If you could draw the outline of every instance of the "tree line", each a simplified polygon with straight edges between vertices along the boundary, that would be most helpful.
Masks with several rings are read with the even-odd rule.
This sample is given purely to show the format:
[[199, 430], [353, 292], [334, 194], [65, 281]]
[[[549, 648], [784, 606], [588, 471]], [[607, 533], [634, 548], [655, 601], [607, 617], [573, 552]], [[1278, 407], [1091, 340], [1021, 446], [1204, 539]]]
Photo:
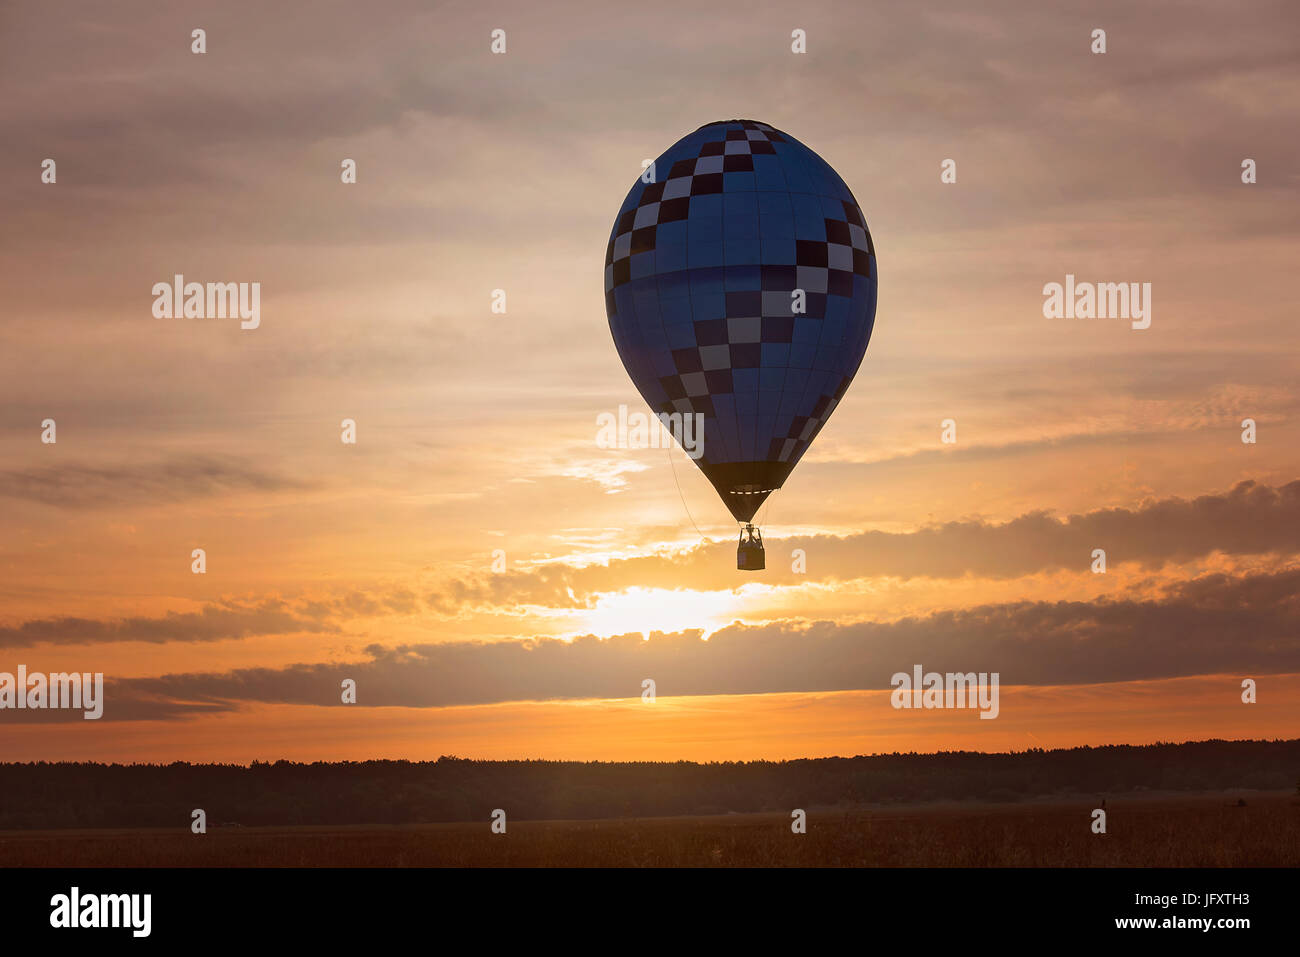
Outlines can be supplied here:
[[960, 752], [902, 753], [771, 762], [646, 762], [480, 761], [449, 756], [426, 762], [395, 761], [223, 764], [109, 764], [85, 762], [0, 763], [0, 829], [189, 826], [191, 808], [204, 808], [209, 826], [403, 824], [483, 820], [495, 808], [507, 808], [511, 819], [560, 820], [774, 811], [933, 801], [1013, 801], [1043, 796], [1088, 798], [1150, 790], [1294, 789], [1300, 779], [1300, 740], [1246, 741], [1212, 740], [1180, 744], [1126, 745], [1000, 753]]

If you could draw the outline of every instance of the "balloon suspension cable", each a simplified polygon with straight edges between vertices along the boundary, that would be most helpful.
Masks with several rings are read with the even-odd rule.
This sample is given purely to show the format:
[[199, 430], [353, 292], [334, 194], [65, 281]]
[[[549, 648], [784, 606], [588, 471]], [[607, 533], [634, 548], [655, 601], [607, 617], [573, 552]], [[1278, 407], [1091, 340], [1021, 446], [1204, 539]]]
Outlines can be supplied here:
[[685, 512], [689, 520], [700, 538], [701, 542], [705, 540], [705, 537], [694, 521], [687, 504], [683, 493], [675, 470], [675, 466], [672, 455], [673, 445], [669, 444], [667, 447], [667, 452], [675, 483]]
[[755, 516], [755, 520], [752, 524], [761, 531], [765, 527], [770, 516], [771, 497], [769, 496], [764, 502], [760, 510], [760, 514]]

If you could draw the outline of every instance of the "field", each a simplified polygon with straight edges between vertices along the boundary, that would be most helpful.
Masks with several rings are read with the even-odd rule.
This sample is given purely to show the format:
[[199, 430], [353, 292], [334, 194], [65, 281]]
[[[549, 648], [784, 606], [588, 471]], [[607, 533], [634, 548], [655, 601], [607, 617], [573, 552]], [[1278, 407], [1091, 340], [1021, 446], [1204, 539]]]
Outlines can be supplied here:
[[789, 814], [746, 814], [594, 821], [509, 821], [506, 835], [491, 834], [486, 813], [483, 822], [383, 827], [214, 827], [204, 836], [183, 829], [0, 831], [0, 866], [364, 866], [972, 866], [976, 867], [1043, 866], [1293, 867], [1300, 865], [1300, 802], [1292, 792], [1236, 792], [1109, 798], [1106, 835], [1091, 833], [1093, 801], [1043, 801], [997, 804], [951, 803], [809, 811], [807, 834], [792, 834]]

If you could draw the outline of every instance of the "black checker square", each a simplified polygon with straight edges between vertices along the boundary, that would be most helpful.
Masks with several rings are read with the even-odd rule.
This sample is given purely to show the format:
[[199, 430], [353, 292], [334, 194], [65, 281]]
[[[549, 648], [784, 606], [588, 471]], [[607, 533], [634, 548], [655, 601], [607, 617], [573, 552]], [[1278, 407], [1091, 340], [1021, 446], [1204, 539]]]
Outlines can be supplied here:
[[716, 318], [718, 319], [698, 320], [694, 322], [694, 329], [697, 346], [706, 346], [723, 345], [728, 342], [727, 318]]
[[709, 142], [704, 144], [700, 151], [699, 156], [703, 157], [710, 156], [716, 156], [723, 155], [725, 143], [718, 140], [714, 142]]
[[716, 417], [715, 410], [712, 401], [711, 395], [700, 395], [689, 398], [692, 413], [702, 415], [706, 418]]
[[823, 268], [828, 266], [827, 243], [816, 240], [796, 240], [796, 261], [798, 266], [818, 266]]
[[853, 272], [833, 269], [828, 272], [828, 283], [827, 294], [845, 297], [851, 297], [853, 293]]
[[750, 147], [751, 153], [755, 155], [775, 155], [776, 152], [771, 142], [765, 140], [761, 141], [752, 141]]
[[734, 392], [734, 386], [730, 369], [719, 369], [704, 372], [710, 395], [717, 395]]
[[690, 196], [723, 193], [723, 176], [721, 172], [696, 175], [691, 181]]
[[659, 204], [658, 224], [680, 221], [687, 219], [689, 214], [689, 197], [685, 196], [663, 201]]
[[791, 291], [797, 287], [797, 267], [792, 265], [782, 265], [762, 264], [761, 269], [761, 286], [763, 291]]
[[657, 202], [661, 199], [665, 184], [661, 181], [657, 181], [647, 185], [638, 202], [638, 207]]
[[846, 221], [831, 219], [824, 219], [827, 242], [848, 246], [852, 246], [852, 238], [849, 225]]
[[762, 292], [758, 290], [745, 290], [726, 292], [726, 314], [731, 317], [757, 317], [761, 315], [762, 309]]
[[659, 381], [666, 394], [670, 400], [680, 399], [685, 397], [685, 391], [678, 375], [660, 377]]
[[731, 368], [758, 368], [761, 364], [761, 343], [741, 343], [730, 345], [731, 363]]
[[694, 372], [702, 372], [702, 367], [699, 352], [697, 348], [672, 349], [672, 357], [679, 375]]
[[652, 225], [632, 231], [631, 250], [632, 254], [653, 250], [655, 246], [656, 227]]
[[681, 159], [674, 163], [669, 172], [668, 179], [691, 176], [694, 172], [696, 161], [695, 159]]
[[724, 157], [724, 172], [752, 172], [754, 168], [752, 158], [749, 154], [729, 154]]
[[769, 343], [792, 343], [795, 316], [767, 316], [762, 319], [762, 342]]

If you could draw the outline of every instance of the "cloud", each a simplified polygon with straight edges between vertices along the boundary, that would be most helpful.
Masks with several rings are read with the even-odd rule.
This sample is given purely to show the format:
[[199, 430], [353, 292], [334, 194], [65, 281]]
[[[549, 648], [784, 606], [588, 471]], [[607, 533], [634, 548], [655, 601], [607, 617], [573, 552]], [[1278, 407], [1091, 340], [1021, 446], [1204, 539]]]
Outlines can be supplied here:
[[[820, 535], [780, 539], [781, 555], [803, 548], [808, 558], [808, 574], [794, 574], [786, 561], [769, 561], [762, 583], [792, 585], [813, 581], [841, 581], [876, 577], [1009, 578], [1058, 569], [1089, 570], [1094, 548], [1104, 548], [1110, 565], [1132, 561], [1148, 566], [1189, 560], [1219, 551], [1231, 554], [1300, 553], [1300, 480], [1275, 488], [1245, 480], [1226, 493], [1153, 500], [1135, 508], [1110, 508], [1058, 518], [1045, 511], [1033, 511], [1002, 524], [975, 520], [947, 522], [904, 533], [870, 531], [844, 537]], [[512, 607], [526, 605], [568, 608], [592, 608], [599, 594], [633, 587], [677, 589], [686, 581], [696, 590], [732, 589], [738, 584], [730, 565], [733, 543], [710, 543], [681, 552], [612, 560], [607, 564], [577, 566], [554, 562], [532, 569], [449, 581], [428, 596], [431, 607], [448, 614], [474, 606]]]
[[[779, 586], [888, 577], [949, 579], [965, 576], [1004, 579], [1060, 569], [1090, 570], [1092, 548], [1105, 547], [1110, 565], [1130, 561], [1149, 566], [1187, 561], [1219, 551], [1231, 554], [1300, 553], [1300, 480], [1275, 488], [1248, 481], [1223, 494], [1155, 500], [1135, 509], [1114, 508], [1059, 518], [1033, 511], [1001, 525], [977, 520], [945, 523], [905, 533], [871, 531], [842, 538], [823, 535], [781, 539], [781, 552], [800, 547], [808, 554], [809, 574], [794, 574], [784, 562], [771, 561], [762, 583]], [[305, 632], [340, 632], [349, 621], [392, 615], [416, 616], [429, 610], [448, 617], [475, 610], [590, 609], [602, 595], [632, 588], [680, 590], [685, 581], [692, 590], [732, 590], [738, 584], [729, 564], [734, 546], [728, 542], [586, 566], [549, 562], [530, 569], [449, 580], [423, 595], [406, 586], [356, 588], [320, 597], [216, 602], [199, 610], [115, 619], [60, 617], [32, 619], [0, 627], [0, 647], [117, 642], [200, 642]]]
[[137, 641], [153, 643], [170, 642], [201, 642], [298, 633], [338, 633], [345, 622], [374, 617], [417, 614], [424, 608], [417, 594], [406, 587], [390, 586], [368, 590], [350, 589], [325, 596], [287, 600], [270, 597], [257, 602], [229, 600], [210, 603], [194, 612], [171, 612], [155, 617], [138, 616], [116, 619], [92, 619], [67, 616], [26, 621], [0, 628], [0, 648], [29, 646], [44, 642], [60, 645]]
[[104, 467], [69, 465], [0, 471], [0, 496], [14, 498], [67, 508], [90, 508], [142, 503], [172, 502], [242, 491], [258, 492], [297, 491], [314, 487], [314, 482], [277, 475], [229, 458], [194, 456], [153, 464], [138, 464]]
[[131, 641], [156, 643], [173, 641], [202, 642], [235, 639], [259, 635], [335, 631], [336, 627], [321, 619], [325, 608], [309, 606], [302, 612], [296, 612], [281, 600], [269, 599], [255, 604], [228, 602], [211, 604], [196, 612], [170, 612], [160, 617], [133, 617], [105, 620], [70, 617], [34, 619], [0, 629], [0, 647], [22, 647], [44, 642], [61, 645]]
[[998, 672], [1004, 685], [1048, 685], [1115, 682], [1217, 674], [1253, 676], [1300, 671], [1300, 645], [1293, 639], [1300, 622], [1300, 570], [1239, 578], [1213, 574], [1174, 586], [1158, 599], [1081, 602], [1015, 602], [906, 618], [895, 622], [734, 624], [704, 639], [700, 632], [595, 637], [367, 647], [367, 660], [125, 679], [112, 683], [104, 718], [171, 717], [177, 704], [208, 708], [254, 702], [328, 706], [340, 704], [341, 681], [356, 680], [358, 707], [436, 707], [532, 700], [639, 697], [643, 678], [653, 678], [661, 696], [806, 692], [888, 688], [891, 675], [920, 663], [927, 671]]

